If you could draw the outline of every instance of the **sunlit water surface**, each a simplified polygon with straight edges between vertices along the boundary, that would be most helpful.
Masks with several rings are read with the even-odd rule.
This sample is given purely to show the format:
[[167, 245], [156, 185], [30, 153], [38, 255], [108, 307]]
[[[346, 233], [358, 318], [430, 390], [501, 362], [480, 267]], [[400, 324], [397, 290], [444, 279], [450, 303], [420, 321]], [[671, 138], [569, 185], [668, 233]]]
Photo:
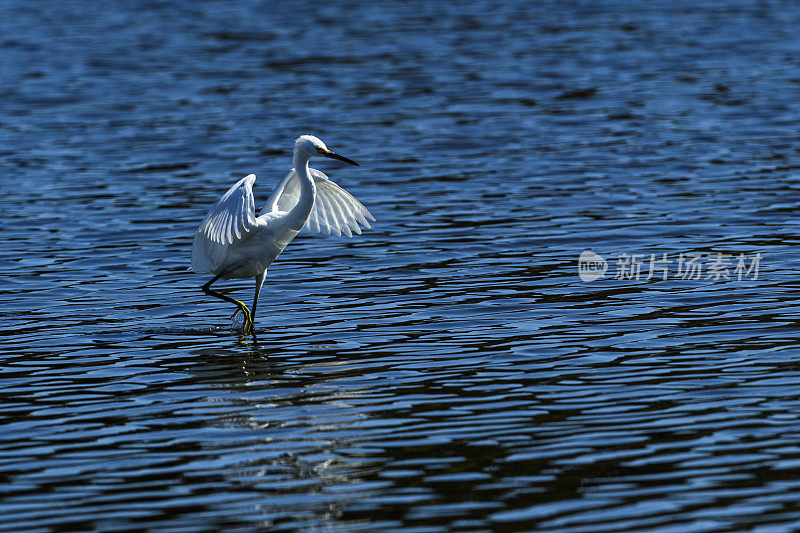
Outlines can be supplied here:
[[[0, 1], [0, 228], [0, 530], [177, 530], [258, 529], [412, 530], [675, 531], [783, 530], [800, 522], [800, 383], [797, 264], [799, 194], [800, 5], [787, 2], [732, 3], [468, 2], [455, 7], [432, 2], [234, 3], [20, 2]], [[193, 230], [219, 196], [237, 179], [254, 171], [259, 205], [289, 167], [291, 143], [299, 133], [316, 133], [360, 168], [323, 160], [316, 164], [363, 202], [378, 219], [372, 230], [352, 240], [302, 234], [268, 271], [255, 338], [239, 336], [226, 305], [198, 290], [208, 278], [187, 271]], [[731, 255], [730, 278], [680, 279], [677, 258], [691, 253]], [[578, 276], [578, 255], [587, 248], [609, 260], [605, 278], [585, 283]], [[624, 253], [645, 256], [640, 279], [616, 279]], [[738, 255], [761, 256], [759, 270], [739, 281], [734, 269]], [[650, 253], [672, 261], [667, 280], [648, 276]], [[252, 281], [224, 283], [234, 295], [250, 301]]]

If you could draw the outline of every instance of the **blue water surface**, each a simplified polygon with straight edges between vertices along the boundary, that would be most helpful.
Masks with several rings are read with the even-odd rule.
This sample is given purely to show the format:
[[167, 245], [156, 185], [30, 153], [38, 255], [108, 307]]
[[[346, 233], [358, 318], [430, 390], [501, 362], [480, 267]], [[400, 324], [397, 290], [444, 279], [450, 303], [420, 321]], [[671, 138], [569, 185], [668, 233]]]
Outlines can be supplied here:
[[[86, 2], [0, 2], [0, 531], [132, 530], [541, 531], [567, 532], [789, 530], [800, 525], [800, 369], [797, 267], [800, 185], [800, 6], [792, 2], [521, 2]], [[270, 269], [259, 306], [256, 336], [241, 336], [231, 308], [199, 291], [208, 278], [188, 271], [193, 231], [222, 193], [241, 176], [256, 172], [257, 207], [289, 169], [292, 143], [299, 134], [315, 133], [336, 151], [362, 163], [357, 169], [323, 159], [315, 164], [365, 204], [377, 219], [373, 229], [351, 239], [301, 234]], [[578, 276], [578, 257], [589, 249], [608, 262], [604, 277], [586, 282]], [[252, 296], [251, 280], [219, 284], [247, 302]], [[683, 262], [694, 253], [703, 269], [687, 277]], [[650, 274], [650, 259], [665, 259], [666, 276]], [[741, 257], [751, 271], [735, 270]]]

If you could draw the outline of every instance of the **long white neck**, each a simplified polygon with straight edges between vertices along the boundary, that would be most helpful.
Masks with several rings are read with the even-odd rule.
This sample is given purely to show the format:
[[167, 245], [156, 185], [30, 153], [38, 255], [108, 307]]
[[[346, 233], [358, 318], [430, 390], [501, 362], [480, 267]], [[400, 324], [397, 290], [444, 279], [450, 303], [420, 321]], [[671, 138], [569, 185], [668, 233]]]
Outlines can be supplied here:
[[300, 198], [298, 202], [289, 212], [289, 224], [291, 228], [299, 231], [306, 222], [313, 207], [316, 191], [314, 180], [310, 174], [308, 165], [309, 157], [295, 152], [293, 156], [293, 162], [296, 173], [300, 181]]

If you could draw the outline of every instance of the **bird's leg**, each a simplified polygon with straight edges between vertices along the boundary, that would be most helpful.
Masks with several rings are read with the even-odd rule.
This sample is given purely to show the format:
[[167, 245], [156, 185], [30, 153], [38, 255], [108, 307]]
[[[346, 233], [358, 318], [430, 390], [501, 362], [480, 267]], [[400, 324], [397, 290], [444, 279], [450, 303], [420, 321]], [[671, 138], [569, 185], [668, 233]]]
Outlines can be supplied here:
[[224, 273], [220, 273], [208, 282], [202, 286], [203, 292], [208, 295], [213, 296], [233, 304], [237, 306], [237, 310], [233, 316], [236, 316], [240, 310], [244, 316], [244, 324], [243, 329], [246, 333], [252, 330], [252, 321], [249, 309], [247, 308], [245, 304], [240, 301], [222, 294], [211, 289], [211, 285], [221, 277]]
[[255, 317], [259, 294], [265, 279], [266, 271], [265, 271], [255, 277], [255, 288], [253, 304], [251, 310], [251, 318], [254, 323]]

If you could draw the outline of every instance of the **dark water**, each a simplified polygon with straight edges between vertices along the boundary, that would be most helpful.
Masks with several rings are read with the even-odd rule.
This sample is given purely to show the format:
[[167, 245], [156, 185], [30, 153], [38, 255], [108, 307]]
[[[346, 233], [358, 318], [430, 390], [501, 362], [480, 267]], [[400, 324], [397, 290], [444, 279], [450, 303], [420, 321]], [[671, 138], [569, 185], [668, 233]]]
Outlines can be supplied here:
[[[797, 268], [800, 179], [800, 6], [791, 2], [461, 2], [272, 3], [268, 2], [22, 2], [0, 1], [0, 221], [0, 530], [393, 530], [690, 531], [783, 531], [800, 527], [800, 367]], [[373, 230], [351, 240], [309, 235], [299, 237], [270, 269], [255, 339], [238, 335], [227, 307], [198, 290], [207, 278], [187, 271], [193, 230], [223, 191], [238, 178], [255, 171], [259, 204], [289, 168], [292, 140], [312, 132], [363, 166], [316, 164], [368, 206], [378, 220]], [[578, 256], [587, 248], [609, 260], [605, 278], [588, 283], [578, 278]], [[681, 279], [677, 261], [701, 253], [701, 279]], [[623, 279], [625, 254], [644, 256], [640, 279]], [[674, 262], [647, 281], [650, 254]], [[231, 293], [250, 301], [252, 282], [230, 282]], [[712, 254], [727, 254], [728, 267], [715, 281]], [[741, 254], [748, 267], [759, 256], [758, 275], [735, 270]]]

